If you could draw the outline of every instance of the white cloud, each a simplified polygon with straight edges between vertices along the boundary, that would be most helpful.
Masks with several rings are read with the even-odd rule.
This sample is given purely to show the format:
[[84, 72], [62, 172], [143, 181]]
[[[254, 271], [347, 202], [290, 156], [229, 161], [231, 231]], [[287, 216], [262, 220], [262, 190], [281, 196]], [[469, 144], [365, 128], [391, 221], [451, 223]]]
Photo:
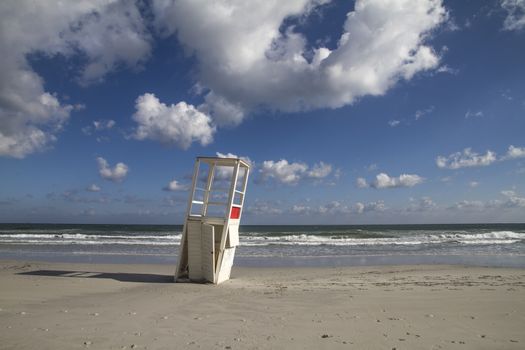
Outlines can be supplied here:
[[247, 208], [243, 211], [247, 214], [256, 215], [276, 215], [283, 214], [284, 210], [279, 207], [280, 203], [271, 201], [266, 201], [256, 200], [254, 203], [246, 207]]
[[363, 214], [369, 212], [381, 212], [387, 209], [383, 200], [366, 203], [358, 202], [351, 207], [340, 201], [335, 200], [318, 206], [312, 206], [301, 204], [293, 205], [289, 210], [292, 214], [303, 215], [322, 215], [326, 216], [331, 215]]
[[86, 216], [92, 216], [96, 215], [96, 211], [92, 208], [87, 208], [89, 209], [85, 209], [80, 212], [79, 215]]
[[499, 209], [508, 209], [525, 208], [525, 198], [518, 195], [515, 191], [511, 190], [504, 190], [506, 191], [501, 191], [501, 195], [505, 198], [502, 201], [501, 199], [491, 200], [486, 202], [474, 200], [475, 201], [464, 200], [456, 203], [448, 209], [465, 210], [475, 210], [479, 211]]
[[472, 181], [470, 182], [469, 183], [469, 187], [474, 188], [479, 186], [481, 184], [477, 181]]
[[360, 177], [356, 179], [356, 186], [359, 188], [365, 188], [369, 187], [368, 183], [367, 183], [366, 179]]
[[513, 100], [513, 96], [511, 94], [510, 90], [508, 89], [505, 90], [501, 92], [501, 97], [508, 101], [512, 101]]
[[294, 184], [301, 180], [308, 168], [307, 164], [301, 163], [289, 163], [286, 159], [282, 159], [276, 162], [271, 160], [265, 161], [262, 163], [262, 167], [259, 171], [261, 174], [263, 179], [273, 178], [279, 182], [286, 184]]
[[347, 214], [351, 213], [351, 209], [350, 208], [339, 201], [332, 201], [330, 202], [320, 206], [316, 209], [319, 214], [326, 214], [330, 215], [339, 214]]
[[513, 159], [521, 158], [525, 157], [525, 147], [516, 147], [512, 145], [510, 145], [508, 149], [507, 153], [502, 159], [502, 160]]
[[168, 191], [178, 191], [185, 190], [186, 188], [185, 186], [181, 184], [176, 180], [175, 179], [171, 181], [163, 188], [163, 190]]
[[461, 201], [456, 203], [450, 208], [453, 209], [460, 209], [458, 210], [465, 209], [469, 209], [480, 210], [485, 208], [485, 203], [481, 201], [475, 201], [463, 200]]
[[525, 29], [525, 0], [501, 0], [501, 5], [507, 13], [507, 17], [505, 19], [503, 24], [503, 28], [510, 31], [515, 30], [517, 31]]
[[[226, 167], [220, 166], [216, 168], [216, 173], [215, 175], [218, 180], [232, 179], [231, 178], [233, 174], [233, 168], [231, 167]], [[255, 163], [248, 157], [244, 156], [239, 156], [235, 154], [231, 153], [228, 153], [224, 154], [220, 152], [216, 152], [217, 157], [222, 158], [236, 158], [244, 160], [247, 163], [251, 166], [253, 172], [253, 168], [255, 167]], [[242, 171], [241, 173], [241, 177], [243, 175]]]
[[289, 210], [292, 214], [303, 215], [322, 215], [326, 216], [333, 215], [344, 215], [351, 214], [354, 210], [346, 205], [340, 201], [335, 200], [324, 204], [313, 207], [307, 205], [301, 204], [297, 204], [292, 206]]
[[325, 163], [321, 161], [320, 163], [316, 164], [307, 172], [307, 176], [308, 178], [317, 179], [322, 179], [327, 177], [332, 171], [332, 165], [328, 164]]
[[309, 206], [301, 205], [293, 205], [291, 209], [291, 211], [292, 213], [302, 215], [307, 214], [311, 212], [311, 208]]
[[452, 75], [456, 75], [459, 74], [459, 69], [456, 69], [451, 67], [447, 65], [442, 65], [444, 66], [440, 66], [436, 71], [438, 73], [447, 73]]
[[424, 116], [432, 113], [435, 109], [434, 105], [429, 107], [425, 109], [419, 110], [418, 109], [415, 113], [415, 119], [416, 121], [423, 117]]
[[386, 207], [383, 200], [378, 200], [380, 201], [376, 201], [365, 204], [360, 202], [357, 202], [354, 207], [354, 211], [359, 214], [362, 214], [367, 212], [378, 211], [382, 211], [386, 210]]
[[332, 171], [332, 166], [323, 162], [320, 162], [311, 167], [304, 163], [296, 162], [289, 163], [286, 159], [282, 159], [278, 161], [267, 160], [263, 162], [259, 172], [263, 180], [270, 178], [272, 178], [281, 183], [286, 184], [297, 184], [300, 180], [307, 179], [320, 180], [329, 176]]
[[91, 135], [95, 129], [95, 131], [111, 130], [116, 124], [116, 122], [115, 121], [110, 119], [111, 120], [101, 120], [93, 121], [93, 125], [92, 126], [90, 125], [82, 128], [82, 132], [87, 135]]
[[111, 120], [102, 120], [94, 121], [93, 124], [96, 130], [107, 130], [113, 128], [116, 124], [116, 122], [115, 121], [110, 119]]
[[517, 207], [521, 208], [525, 208], [525, 197], [521, 197], [517, 195], [515, 191], [509, 190], [505, 191], [502, 191], [501, 194], [506, 197], [506, 201], [504, 201], [502, 205], [509, 208], [513, 208]]
[[211, 118], [194, 107], [183, 102], [169, 106], [161, 102], [154, 94], [147, 93], [138, 97], [136, 101], [136, 111], [132, 118], [138, 124], [133, 137], [139, 140], [149, 139], [158, 141], [164, 144], [175, 144], [181, 148], [185, 149], [189, 148], [192, 142], [200, 142], [201, 145], [206, 145], [213, 141], [213, 135], [215, 131], [215, 127], [211, 125]]
[[200, 106], [200, 110], [207, 114], [213, 115], [214, 122], [219, 126], [233, 127], [239, 125], [244, 119], [246, 112], [240, 103], [233, 103], [222, 97], [218, 96], [212, 92], [209, 92], [205, 97], [205, 103]]
[[371, 164], [365, 167], [366, 170], [369, 171], [374, 171], [378, 169], [378, 165], [374, 163]]
[[129, 169], [127, 165], [121, 162], [117, 163], [113, 169], [109, 166], [108, 162], [102, 157], [98, 157], [97, 160], [99, 171], [100, 176], [105, 179], [116, 182], [122, 181], [127, 175]]
[[416, 185], [421, 184], [424, 180], [424, 178], [418, 175], [414, 174], [402, 174], [397, 177], [391, 177], [385, 173], [381, 173], [376, 176], [375, 182], [374, 180], [370, 185], [372, 187], [378, 189], [391, 188], [408, 187], [412, 187]]
[[249, 164], [251, 167], [255, 166], [255, 164], [249, 157], [245, 156], [239, 156], [235, 154], [231, 153], [227, 153], [225, 154], [220, 152], [216, 152], [217, 157], [222, 158], [237, 158], [242, 160]]
[[438, 207], [437, 206], [435, 202], [429, 197], [422, 197], [418, 200], [412, 199], [410, 200], [410, 204], [406, 209], [406, 211], [411, 212], [416, 212], [429, 211], [434, 209]]
[[200, 109], [213, 115], [217, 125], [237, 125], [249, 111], [261, 107], [290, 112], [320, 108], [336, 108], [351, 104], [359, 97], [367, 95], [382, 95], [400, 80], [409, 80], [418, 72], [438, 68], [440, 58], [426, 42], [431, 32], [448, 17], [441, 0], [402, 0], [398, 1], [358, 0], [353, 11], [348, 13], [336, 46], [333, 50], [321, 46], [311, 45], [301, 33], [296, 32], [296, 27], [286, 23], [286, 19], [304, 16], [315, 9], [321, 1], [296, 0], [282, 1], [275, 0], [245, 1], [239, 0], [229, 1], [181, 0], [174, 2], [159, 0], [153, 2], [156, 28], [164, 35], [176, 34], [181, 43], [196, 56], [198, 63], [198, 84], [200, 92], [205, 95], [205, 100]]
[[70, 1], [40, 1], [20, 0], [0, 2], [0, 44], [2, 51], [0, 58], [0, 156], [23, 158], [29, 154], [48, 148], [56, 139], [57, 133], [61, 130], [76, 106], [62, 103], [55, 94], [44, 90], [45, 82], [31, 67], [27, 56], [34, 55], [46, 58], [61, 55], [66, 58], [81, 55], [85, 64], [79, 68], [81, 72], [78, 81], [84, 84], [102, 79], [106, 73], [122, 65], [137, 67], [150, 53], [150, 40], [135, 2], [129, 1], [94, 0], [86, 2]]
[[466, 148], [461, 152], [457, 152], [452, 154], [447, 157], [443, 156], [438, 156], [436, 159], [436, 163], [439, 168], [456, 169], [467, 167], [487, 166], [497, 161], [496, 155], [497, 154], [489, 150], [483, 155], [477, 154], [479, 153], [472, 152], [471, 148]]
[[401, 122], [398, 120], [391, 120], [388, 122], [389, 126], [394, 127], [395, 127], [399, 126]]
[[101, 189], [98, 185], [94, 184], [91, 184], [86, 190], [90, 192], [97, 192], [101, 191]]
[[484, 115], [483, 111], [474, 111], [468, 110], [465, 114], [465, 118], [467, 119], [477, 117], [483, 117]]

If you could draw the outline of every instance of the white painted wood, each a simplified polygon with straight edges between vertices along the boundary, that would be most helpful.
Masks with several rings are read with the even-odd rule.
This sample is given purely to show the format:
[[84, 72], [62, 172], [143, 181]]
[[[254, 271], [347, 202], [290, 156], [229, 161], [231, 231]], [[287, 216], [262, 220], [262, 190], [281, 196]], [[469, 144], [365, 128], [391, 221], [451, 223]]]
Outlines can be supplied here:
[[[235, 248], [239, 243], [239, 224], [244, 202], [250, 166], [243, 160], [235, 158], [224, 158], [198, 157], [195, 164], [187, 211], [180, 248], [179, 262], [175, 278], [188, 279], [196, 281], [206, 280], [215, 283], [220, 283], [229, 280], [234, 259]], [[219, 167], [231, 167], [231, 177], [228, 185], [229, 189], [219, 189], [213, 186], [224, 187], [224, 178], [218, 176], [215, 172], [219, 171]], [[199, 181], [201, 164], [206, 164], [208, 172], [205, 185], [200, 188], [195, 187]], [[230, 219], [231, 209], [234, 204], [240, 209], [239, 219]], [[219, 190], [228, 193], [227, 201], [223, 203], [214, 193]], [[196, 213], [192, 214], [194, 205], [202, 206]], [[224, 211], [216, 210], [218, 206], [226, 207]], [[242, 182], [237, 184], [238, 180]]]
[[214, 225], [202, 224], [202, 270], [204, 279], [210, 282], [214, 283], [215, 279], [215, 242]]
[[227, 247], [232, 248], [230, 247], [235, 247], [240, 244], [239, 243], [238, 225], [231, 224], [231, 221], [228, 230], [229, 231], [228, 236]]
[[223, 282], [229, 279], [231, 274], [231, 271], [233, 264], [234, 257], [236, 248], [234, 247], [232, 248], [228, 248], [224, 249], [222, 262], [220, 268], [218, 272], [217, 279], [216, 283], [218, 284]]
[[[186, 219], [183, 228], [180, 246], [179, 249], [179, 259], [175, 273], [174, 279], [176, 282], [180, 275], [184, 273], [186, 268], [188, 265], [188, 260], [187, 251], [184, 250], [187, 248], [187, 223], [188, 219]], [[186, 218], [189, 218], [191, 215], [191, 210], [192, 202], [195, 190], [196, 184], [197, 175], [199, 171], [200, 162], [198, 159], [195, 163], [194, 168], [192, 179], [192, 183], [191, 190], [189, 195], [186, 214]]]
[[204, 276], [202, 266], [202, 243], [201, 226], [201, 222], [197, 221], [188, 222], [188, 262], [189, 276], [190, 280], [202, 280]]
[[226, 247], [226, 241], [228, 233], [228, 229], [230, 220], [230, 214], [233, 203], [234, 197], [234, 193], [238, 176], [239, 168], [239, 160], [237, 159], [233, 165], [234, 166], [234, 170], [232, 174], [230, 187], [228, 199], [228, 206], [226, 212], [225, 225], [222, 234], [220, 244], [218, 259], [218, 267], [222, 268], [224, 256], [224, 250]]

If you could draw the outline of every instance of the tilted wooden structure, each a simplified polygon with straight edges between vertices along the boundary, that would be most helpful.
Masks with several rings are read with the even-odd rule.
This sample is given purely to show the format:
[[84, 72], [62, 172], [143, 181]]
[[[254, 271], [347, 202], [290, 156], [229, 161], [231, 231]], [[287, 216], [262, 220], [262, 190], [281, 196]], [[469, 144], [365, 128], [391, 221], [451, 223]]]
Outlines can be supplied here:
[[175, 281], [192, 281], [211, 282], [216, 284], [229, 280], [236, 247], [239, 243], [239, 236], [238, 232], [250, 169], [250, 165], [242, 159], [232, 158], [198, 157], [195, 164], [186, 217], [181, 240], [179, 254], [179, 261], [175, 275]]

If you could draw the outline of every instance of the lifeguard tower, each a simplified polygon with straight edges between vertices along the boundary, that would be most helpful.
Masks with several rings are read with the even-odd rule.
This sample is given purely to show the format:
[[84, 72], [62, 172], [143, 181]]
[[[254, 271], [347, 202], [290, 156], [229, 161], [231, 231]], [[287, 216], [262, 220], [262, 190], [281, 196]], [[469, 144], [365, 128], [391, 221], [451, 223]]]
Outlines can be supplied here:
[[210, 282], [216, 284], [229, 280], [236, 247], [240, 241], [238, 231], [249, 173], [250, 165], [241, 159], [232, 158], [198, 157], [196, 160], [189, 197], [187, 213], [183, 230], [179, 253], [179, 261], [175, 275], [175, 282], [186, 281]]

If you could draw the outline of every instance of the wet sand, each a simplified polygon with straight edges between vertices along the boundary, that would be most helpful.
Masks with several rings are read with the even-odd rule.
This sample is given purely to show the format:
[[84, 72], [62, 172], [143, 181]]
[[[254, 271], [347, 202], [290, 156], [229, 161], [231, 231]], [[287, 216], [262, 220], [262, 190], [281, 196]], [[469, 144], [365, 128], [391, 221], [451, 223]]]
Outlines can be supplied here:
[[234, 268], [231, 280], [220, 285], [172, 283], [173, 265], [71, 264], [4, 261], [0, 263], [0, 348], [13, 349], [274, 349], [524, 349], [525, 342], [525, 269], [469, 267], [443, 265], [317, 268]]

